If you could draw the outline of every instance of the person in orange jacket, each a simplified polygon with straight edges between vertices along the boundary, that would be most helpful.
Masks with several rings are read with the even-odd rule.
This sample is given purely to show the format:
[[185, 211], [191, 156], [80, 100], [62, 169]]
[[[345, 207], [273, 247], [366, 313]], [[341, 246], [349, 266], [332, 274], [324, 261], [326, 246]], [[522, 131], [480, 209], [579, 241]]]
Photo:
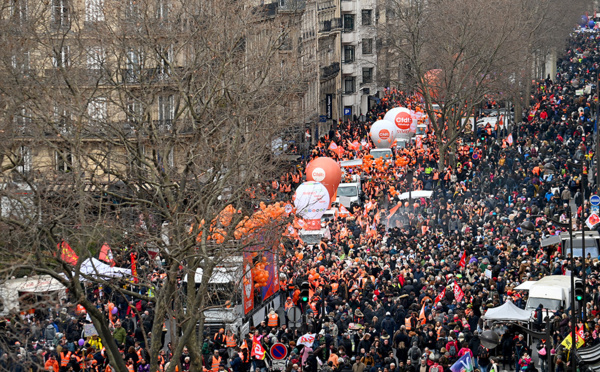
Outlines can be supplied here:
[[49, 359], [46, 362], [44, 366], [45, 371], [48, 371], [59, 372], [59, 364], [54, 355], [50, 355]]

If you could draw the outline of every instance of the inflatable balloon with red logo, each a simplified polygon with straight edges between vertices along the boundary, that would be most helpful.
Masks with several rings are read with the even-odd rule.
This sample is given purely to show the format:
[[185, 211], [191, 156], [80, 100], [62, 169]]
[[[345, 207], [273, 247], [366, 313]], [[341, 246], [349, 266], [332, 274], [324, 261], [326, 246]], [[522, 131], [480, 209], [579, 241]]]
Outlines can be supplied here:
[[373, 143], [376, 148], [391, 148], [396, 134], [396, 127], [394, 123], [388, 120], [378, 120], [373, 123], [370, 129], [370, 136]]
[[340, 165], [330, 157], [320, 157], [314, 159], [308, 163], [306, 170], [306, 177], [307, 181], [312, 181], [321, 183], [327, 189], [329, 196], [328, 210], [330, 207], [332, 202], [335, 201], [337, 193], [337, 189], [341, 181], [342, 173]]
[[319, 230], [321, 227], [320, 220], [322, 216], [328, 208], [330, 201], [328, 190], [324, 185], [318, 182], [308, 181], [301, 184], [297, 189], [294, 195], [294, 204], [298, 215], [302, 217], [305, 220], [304, 229], [309, 230]]
[[385, 114], [384, 119], [391, 122], [395, 124], [396, 130], [395, 129], [396, 138], [400, 138], [405, 139], [414, 136], [416, 132], [417, 120], [408, 108], [401, 107], [397, 107], [390, 110]]

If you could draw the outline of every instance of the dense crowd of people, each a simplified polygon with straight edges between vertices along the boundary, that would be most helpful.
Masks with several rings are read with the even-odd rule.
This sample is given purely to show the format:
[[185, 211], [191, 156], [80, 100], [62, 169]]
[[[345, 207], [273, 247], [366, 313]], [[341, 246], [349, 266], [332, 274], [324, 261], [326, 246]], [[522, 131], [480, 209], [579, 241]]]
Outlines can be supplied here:
[[[249, 346], [258, 342], [267, 350], [278, 341], [290, 349], [284, 368], [289, 372], [446, 372], [462, 356], [470, 353], [479, 372], [497, 372], [501, 369], [547, 372], [550, 357], [558, 372], [565, 372], [568, 352], [560, 344], [570, 332], [570, 309], [562, 309], [551, 315], [551, 340], [528, 339], [515, 327], [487, 323], [481, 318], [487, 310], [509, 301], [524, 309], [527, 294], [514, 289], [518, 284], [550, 275], [563, 275], [570, 270], [570, 258], [556, 246], [541, 247], [540, 238], [566, 230], [554, 222], [576, 217], [577, 230], [591, 209], [587, 199], [594, 187], [588, 163], [594, 154], [594, 94], [583, 88], [596, 81], [600, 63], [596, 32], [574, 32], [564, 55], [558, 60], [558, 71], [555, 77], [535, 82], [531, 94], [531, 106], [523, 117], [505, 121], [503, 125], [479, 127], [458, 142], [453, 163], [438, 171], [439, 148], [431, 131], [424, 136], [419, 147], [415, 142], [402, 149], [394, 149], [394, 157], [408, 159], [408, 166], [395, 161], [365, 161], [361, 167], [350, 168], [344, 176], [361, 175], [363, 205], [328, 222], [330, 236], [315, 245], [306, 245], [298, 234], [287, 237], [284, 245], [289, 254], [281, 262], [282, 294], [286, 309], [299, 304], [298, 293], [302, 282], [309, 281], [312, 294], [304, 309], [307, 315], [305, 329], [288, 329], [286, 320], [268, 314], [264, 322], [251, 328], [250, 335], [234, 335], [229, 329], [208, 335], [201, 350], [205, 370], [242, 372], [273, 369], [271, 360], [253, 355]], [[110, 371], [99, 336], [82, 337], [86, 314], [79, 308], [57, 307], [26, 315], [32, 342], [24, 345], [12, 341], [14, 349], [1, 351], [0, 369], [14, 371]], [[418, 108], [420, 97], [389, 88], [377, 106], [366, 115], [367, 122], [347, 121], [313, 146], [308, 157], [272, 191], [286, 198], [302, 180], [303, 168], [314, 157], [329, 156], [338, 159], [369, 158], [369, 125], [395, 106]], [[111, 298], [115, 339], [131, 372], [150, 372], [142, 331], [152, 329], [153, 309], [141, 301], [135, 304], [140, 316], [131, 317], [126, 298]], [[597, 283], [600, 267], [597, 257], [575, 258], [575, 273], [587, 281], [585, 340], [587, 346], [600, 343], [600, 299]], [[173, 355], [170, 343], [161, 352], [159, 364], [162, 372], [168, 363], [178, 362], [178, 372], [190, 370], [189, 354]], [[409, 203], [399, 202], [396, 195], [409, 190], [433, 190], [431, 198], [416, 198]], [[480, 340], [481, 333], [492, 328], [501, 334], [500, 344], [491, 351]], [[97, 288], [90, 291], [89, 299], [105, 307], [110, 294]], [[317, 334], [313, 343], [296, 343], [304, 333]], [[532, 235], [520, 227], [527, 220], [537, 229]], [[542, 329], [546, 326], [540, 312], [534, 321]], [[14, 330], [3, 338], [8, 339], [26, 330]], [[345, 150], [331, 150], [331, 141]], [[491, 100], [487, 108], [499, 108]]]

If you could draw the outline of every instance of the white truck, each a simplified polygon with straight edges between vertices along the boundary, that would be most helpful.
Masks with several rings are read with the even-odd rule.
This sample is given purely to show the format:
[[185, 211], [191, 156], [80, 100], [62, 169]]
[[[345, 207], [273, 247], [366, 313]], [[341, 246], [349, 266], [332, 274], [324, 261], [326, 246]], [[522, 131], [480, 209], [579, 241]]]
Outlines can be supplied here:
[[[555, 312], [561, 308], [566, 309], [570, 307], [571, 303], [571, 277], [566, 275], [549, 275], [533, 283], [527, 282], [515, 288], [517, 290], [521, 289], [530, 291], [527, 299], [526, 310], [534, 311], [541, 303], [545, 311]], [[579, 282], [582, 280], [577, 278], [575, 280]]]

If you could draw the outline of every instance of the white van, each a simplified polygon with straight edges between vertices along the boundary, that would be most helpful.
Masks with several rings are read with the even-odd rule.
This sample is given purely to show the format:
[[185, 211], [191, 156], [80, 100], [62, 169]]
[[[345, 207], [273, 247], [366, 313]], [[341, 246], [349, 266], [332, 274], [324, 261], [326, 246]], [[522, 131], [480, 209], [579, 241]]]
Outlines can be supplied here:
[[[533, 312], [541, 303], [544, 310], [557, 311], [562, 307], [565, 309], [569, 308], [571, 304], [571, 277], [564, 275], [549, 275], [537, 281], [529, 286], [529, 292], [526, 309]], [[581, 281], [581, 279], [576, 278], [575, 281]]]
[[373, 157], [375, 159], [383, 157], [386, 160], [392, 160], [393, 156], [391, 149], [387, 148], [375, 148], [377, 149], [372, 149], [371, 148], [370, 153]]
[[336, 202], [342, 205], [347, 208], [351, 208], [355, 206], [360, 206], [362, 203], [360, 198], [361, 192], [360, 182], [355, 182], [353, 183], [342, 183], [338, 186]]

